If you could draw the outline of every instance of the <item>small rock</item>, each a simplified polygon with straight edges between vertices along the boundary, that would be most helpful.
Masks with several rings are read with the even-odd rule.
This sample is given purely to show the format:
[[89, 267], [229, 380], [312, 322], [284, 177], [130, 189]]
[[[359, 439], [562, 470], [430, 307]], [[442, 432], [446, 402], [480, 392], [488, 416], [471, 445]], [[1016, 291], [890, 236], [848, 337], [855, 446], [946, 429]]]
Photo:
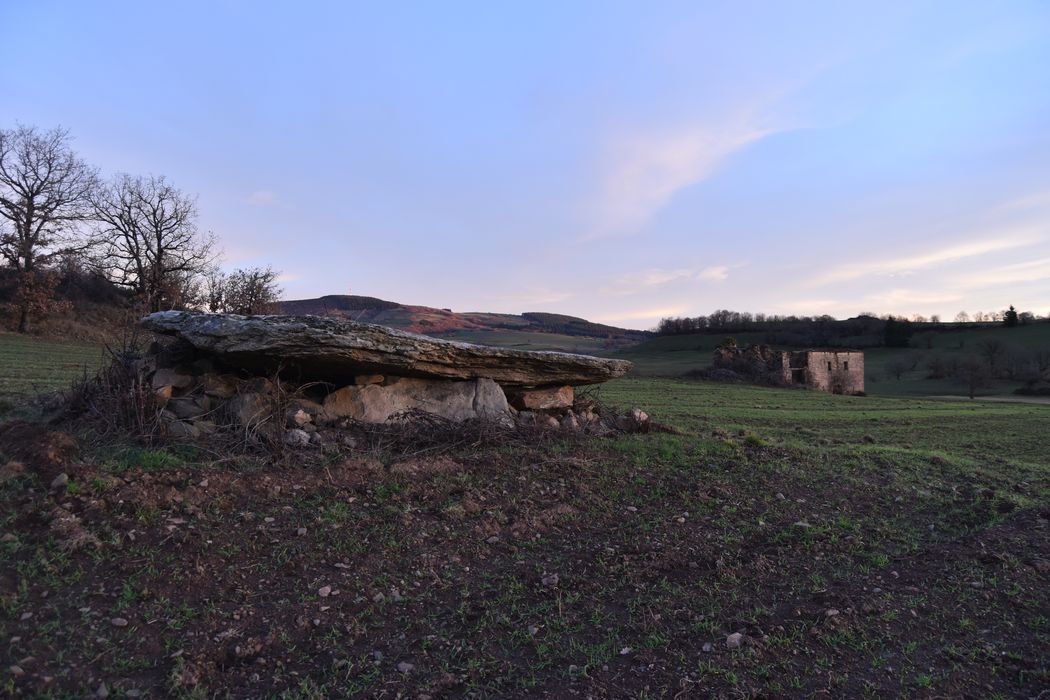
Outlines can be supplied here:
[[625, 656], [630, 654], [633, 652], [633, 648], [629, 646], [624, 646], [620, 651], [620, 655], [621, 655]]
[[497, 544], [500, 540], [501, 539], [497, 536], [494, 535], [487, 538], [486, 542], [489, 544]]
[[9, 665], [9, 671], [12, 675], [17, 677], [25, 674], [24, 669], [17, 665]]
[[321, 598], [327, 597], [331, 594], [332, 588], [329, 584], [318, 589], [317, 593]]
[[786, 500], [786, 498], [784, 494], [780, 492], [777, 492], [775, 498], [778, 500]]
[[20, 621], [25, 621], [30, 619], [33, 617], [33, 613], [29, 612], [23, 612], [20, 617]]
[[95, 693], [95, 697], [100, 698], [105, 698], [109, 697], [109, 690], [106, 684], [102, 683], [97, 689]]
[[379, 604], [385, 602], [386, 596], [381, 592], [374, 594], [372, 599], [374, 603]]
[[13, 543], [18, 541], [17, 536], [12, 533], [5, 533], [0, 539], [0, 543]]
[[69, 476], [64, 472], [57, 475], [52, 481], [50, 485], [51, 490], [56, 490], [60, 489], [65, 488], [69, 480]]
[[825, 611], [825, 617], [829, 617], [828, 618], [837, 616], [841, 613], [838, 609], [830, 608]]
[[304, 447], [310, 445], [310, 434], [301, 429], [289, 429], [285, 434], [283, 439], [285, 444], [292, 447]]
[[626, 509], [629, 512], [634, 513], [638, 511], [638, 508], [634, 506], [627, 506]]
[[376, 663], [381, 662], [384, 658], [384, 654], [379, 650], [375, 650], [372, 654], [373, 659]]
[[125, 627], [129, 624], [127, 619], [119, 617], [115, 617], [110, 620], [110, 624], [115, 627]]
[[559, 575], [556, 573], [552, 574], [544, 575], [541, 579], [541, 583], [545, 586], [550, 587], [554, 587], [558, 586], [559, 582]]
[[726, 638], [726, 644], [727, 648], [732, 649], [740, 647], [743, 642], [744, 635], [738, 632], [730, 634]]
[[713, 645], [709, 642], [705, 642], [702, 647], [702, 651], [705, 653], [711, 653], [713, 650]]
[[307, 533], [307, 528], [305, 527], [298, 527], [296, 533], [299, 536], [305, 536]]
[[397, 664], [397, 669], [400, 673], [405, 674], [412, 672], [415, 668], [414, 664], [409, 663], [404, 661], [402, 661]]
[[538, 633], [539, 629], [536, 625], [530, 625], [527, 627], [527, 631], [530, 636], [534, 636]]

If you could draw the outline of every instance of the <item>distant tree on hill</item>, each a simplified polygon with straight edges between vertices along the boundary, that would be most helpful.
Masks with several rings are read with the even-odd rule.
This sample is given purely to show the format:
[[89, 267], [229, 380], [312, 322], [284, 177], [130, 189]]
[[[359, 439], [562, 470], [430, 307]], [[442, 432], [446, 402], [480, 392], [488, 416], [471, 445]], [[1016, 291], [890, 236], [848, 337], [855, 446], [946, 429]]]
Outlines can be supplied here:
[[1028, 325], [1035, 321], [1035, 316], [1032, 312], [1028, 311], [1018, 313], [1018, 320], [1021, 325]]
[[191, 303], [192, 284], [196, 284], [199, 293], [200, 277], [212, 267], [217, 255], [214, 239], [210, 234], [201, 234], [196, 227], [197, 211], [195, 199], [174, 187], [162, 176], [139, 177], [121, 173], [104, 187], [99, 188], [93, 199], [94, 217], [98, 223], [96, 264], [114, 283], [131, 289], [148, 310], [157, 311], [167, 308], [181, 308]]
[[1006, 346], [1004, 342], [995, 338], [991, 338], [985, 340], [980, 343], [978, 348], [981, 356], [985, 361], [992, 376], [995, 376], [998, 370], [1000, 361], [1006, 352]]
[[1018, 325], [1018, 314], [1013, 305], [1012, 304], [1003, 316], [1003, 322], [1006, 327], [1014, 327]]
[[275, 313], [282, 291], [277, 284], [279, 273], [268, 268], [250, 268], [236, 270], [228, 275], [215, 271], [209, 274], [206, 282], [209, 311], [247, 315]]
[[907, 347], [913, 332], [913, 328], [912, 323], [905, 319], [898, 319], [891, 317], [886, 320], [883, 332], [884, 344], [887, 347]]
[[960, 311], [955, 318], [955, 323], [970, 323], [970, 318], [969, 314], [965, 311]]
[[908, 363], [903, 357], [893, 357], [886, 363], [885, 368], [887, 375], [895, 379], [900, 380], [902, 376], [908, 369]]
[[992, 375], [986, 363], [982, 361], [980, 357], [968, 356], [958, 362], [955, 369], [954, 379], [967, 388], [969, 398], [973, 400], [977, 389], [991, 385]]
[[15, 301], [19, 317], [18, 331], [29, 332], [32, 317], [46, 311], [57, 279], [45, 269], [60, 256], [83, 247], [84, 241], [78, 236], [79, 226], [90, 214], [90, 197], [97, 184], [97, 172], [79, 158], [71, 148], [68, 132], [60, 128], [44, 131], [31, 127], [20, 126], [10, 130], [0, 130], [0, 215], [5, 225], [0, 231], [0, 256], [15, 269], [21, 278]]

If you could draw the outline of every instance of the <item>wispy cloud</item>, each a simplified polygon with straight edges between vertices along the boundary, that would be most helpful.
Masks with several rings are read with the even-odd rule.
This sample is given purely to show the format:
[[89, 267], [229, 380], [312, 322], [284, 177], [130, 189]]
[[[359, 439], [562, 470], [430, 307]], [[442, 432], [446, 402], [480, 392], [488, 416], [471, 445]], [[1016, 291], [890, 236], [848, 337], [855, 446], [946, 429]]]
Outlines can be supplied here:
[[874, 275], [899, 276], [947, 263], [997, 252], [1006, 251], [1033, 245], [1045, 239], [1045, 227], [1030, 227], [1025, 229], [988, 233], [986, 238], [946, 246], [912, 255], [840, 265], [812, 279], [807, 286], [819, 286], [847, 281]]
[[677, 268], [673, 269], [653, 268], [627, 273], [620, 276], [610, 285], [602, 290], [605, 294], [620, 295], [629, 295], [664, 286], [672, 283], [688, 281], [713, 282], [717, 283], [727, 279], [732, 266], [726, 265], [704, 267], [700, 269], [692, 268]]
[[270, 190], [258, 190], [249, 194], [245, 201], [254, 206], [265, 207], [278, 205], [281, 203], [276, 193]]
[[697, 274], [697, 279], [707, 281], [722, 281], [728, 279], [730, 267], [728, 266], [712, 266], [710, 267], [706, 267]]
[[675, 129], [641, 132], [622, 137], [609, 147], [609, 162], [596, 198], [592, 205], [591, 228], [584, 239], [591, 240], [608, 236], [636, 233], [681, 190], [709, 178], [731, 155], [768, 136], [777, 130], [754, 126], [747, 118], [719, 124], [691, 125]]

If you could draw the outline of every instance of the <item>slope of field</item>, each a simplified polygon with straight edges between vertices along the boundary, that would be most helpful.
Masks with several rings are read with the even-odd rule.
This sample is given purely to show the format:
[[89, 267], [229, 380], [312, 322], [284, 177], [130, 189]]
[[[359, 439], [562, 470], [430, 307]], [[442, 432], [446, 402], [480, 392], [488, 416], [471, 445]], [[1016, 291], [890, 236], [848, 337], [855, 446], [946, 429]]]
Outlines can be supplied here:
[[[274, 456], [224, 438], [202, 450], [189, 445], [93, 444], [73, 462], [62, 461], [68, 439], [31, 425], [0, 428], [0, 461], [21, 460], [0, 482], [0, 686], [5, 694], [44, 697], [124, 696], [173, 697], [649, 697], [1036, 697], [1050, 685], [1050, 464], [1044, 447], [1048, 407], [853, 397], [670, 380], [629, 378], [604, 385], [600, 396], [625, 406], [639, 405], [688, 434], [638, 434], [602, 439], [503, 434], [487, 440], [452, 432], [439, 455], [416, 444], [347, 448], [342, 443]], [[60, 469], [70, 474], [63, 492], [47, 490]]]
[[103, 360], [103, 350], [99, 345], [68, 342], [59, 342], [11, 333], [0, 333], [0, 396], [46, 392], [66, 388], [74, 381], [96, 371]]

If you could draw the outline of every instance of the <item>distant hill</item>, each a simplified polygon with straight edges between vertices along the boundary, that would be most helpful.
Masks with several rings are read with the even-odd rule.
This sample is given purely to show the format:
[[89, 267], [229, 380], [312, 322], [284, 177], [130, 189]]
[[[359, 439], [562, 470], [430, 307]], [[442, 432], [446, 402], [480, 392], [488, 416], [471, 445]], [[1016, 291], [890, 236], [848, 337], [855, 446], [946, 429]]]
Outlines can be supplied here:
[[590, 322], [585, 319], [566, 315], [538, 312], [527, 312], [519, 315], [478, 312], [456, 312], [423, 306], [405, 305], [372, 297], [349, 295], [329, 295], [314, 299], [284, 301], [279, 304], [281, 313], [300, 315], [304, 314], [341, 317], [351, 320], [379, 324], [428, 335], [456, 337], [468, 332], [477, 342], [485, 342], [485, 332], [494, 332], [490, 342], [503, 345], [515, 332], [532, 335], [537, 333], [604, 340], [615, 346], [629, 345], [652, 337], [651, 333]]

